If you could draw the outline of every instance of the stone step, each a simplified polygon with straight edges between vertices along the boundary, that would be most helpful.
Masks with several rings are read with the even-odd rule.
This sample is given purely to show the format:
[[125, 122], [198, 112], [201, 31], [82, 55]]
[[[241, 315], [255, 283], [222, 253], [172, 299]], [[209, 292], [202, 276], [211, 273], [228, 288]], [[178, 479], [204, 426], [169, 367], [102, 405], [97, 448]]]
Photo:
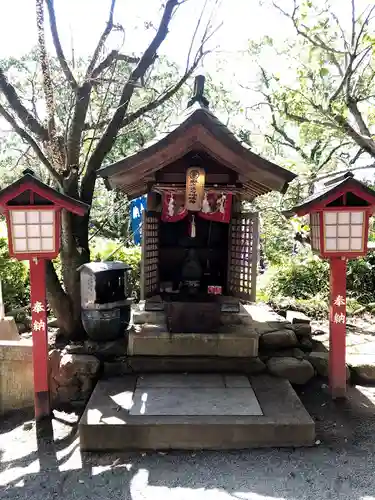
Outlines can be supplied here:
[[260, 373], [266, 371], [266, 364], [256, 357], [246, 358], [231, 357], [187, 356], [128, 356], [118, 360], [103, 363], [103, 377], [115, 377], [132, 374], [147, 373], [179, 373], [183, 372], [196, 373], [241, 373], [250, 375]]
[[219, 333], [171, 333], [164, 331], [156, 325], [151, 325], [145, 324], [140, 330], [136, 329], [129, 330], [128, 349], [128, 356], [207, 356], [230, 357], [243, 357], [248, 358], [258, 356], [258, 334], [250, 328], [246, 329], [235, 327], [224, 329]]
[[128, 376], [99, 381], [91, 397], [79, 424], [80, 446], [83, 451], [200, 449], [235, 449], [282, 446], [292, 447], [313, 445], [315, 440], [315, 425], [288, 381], [264, 375], [249, 377], [225, 377], [218, 375], [179, 375], [165, 375], [144, 377]]

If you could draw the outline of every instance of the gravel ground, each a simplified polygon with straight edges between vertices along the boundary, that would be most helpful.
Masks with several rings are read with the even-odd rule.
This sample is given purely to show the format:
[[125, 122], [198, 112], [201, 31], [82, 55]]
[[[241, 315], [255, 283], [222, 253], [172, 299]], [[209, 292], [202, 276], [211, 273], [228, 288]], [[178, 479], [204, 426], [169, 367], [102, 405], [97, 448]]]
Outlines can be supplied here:
[[236, 452], [195, 452], [146, 453], [80, 454], [76, 431], [77, 417], [73, 414], [54, 413], [53, 432], [46, 426], [37, 432], [30, 415], [18, 413], [10, 416], [0, 424], [0, 496], [1, 500], [14, 499], [39, 500], [57, 498], [69, 499], [174, 500], [317, 500], [326, 499], [375, 500], [374, 449], [375, 421], [374, 417], [375, 388], [351, 388], [348, 401], [337, 403], [330, 401], [322, 381], [316, 380], [300, 392], [300, 397], [317, 424], [317, 444], [314, 448], [251, 450]]

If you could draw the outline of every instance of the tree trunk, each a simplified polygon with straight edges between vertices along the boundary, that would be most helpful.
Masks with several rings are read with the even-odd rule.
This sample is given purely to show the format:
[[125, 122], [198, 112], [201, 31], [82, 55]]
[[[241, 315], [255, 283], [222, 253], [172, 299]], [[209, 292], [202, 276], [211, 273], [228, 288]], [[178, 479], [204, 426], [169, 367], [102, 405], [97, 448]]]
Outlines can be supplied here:
[[49, 262], [47, 268], [47, 294], [49, 303], [58, 321], [59, 326], [63, 335], [69, 340], [79, 339], [85, 336], [81, 320], [81, 310], [80, 287], [79, 272], [76, 270], [83, 264], [89, 262], [90, 256], [88, 245], [88, 217], [80, 218], [64, 211], [62, 215], [62, 232], [60, 257], [61, 261], [62, 286], [52, 262]]

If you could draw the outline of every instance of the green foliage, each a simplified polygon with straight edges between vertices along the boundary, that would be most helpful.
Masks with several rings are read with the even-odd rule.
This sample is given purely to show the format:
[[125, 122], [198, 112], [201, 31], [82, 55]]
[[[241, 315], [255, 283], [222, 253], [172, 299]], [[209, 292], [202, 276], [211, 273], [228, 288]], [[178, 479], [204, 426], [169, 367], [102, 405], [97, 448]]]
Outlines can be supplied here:
[[328, 295], [328, 286], [329, 282], [328, 269], [328, 263], [316, 256], [308, 255], [300, 255], [284, 260], [268, 285], [268, 292], [271, 297], [281, 296], [286, 297], [291, 297], [297, 299], [310, 299], [314, 297], [326, 298]]
[[129, 295], [133, 297], [136, 301], [140, 301], [140, 274], [141, 252], [141, 247], [130, 247], [128, 248], [119, 246], [118, 242], [110, 241], [98, 241], [92, 252], [92, 260], [103, 260], [112, 261], [117, 260], [122, 261], [131, 266], [131, 270], [128, 274]]
[[375, 302], [375, 252], [371, 252], [364, 258], [356, 259], [349, 261], [348, 265], [347, 282], [347, 288], [350, 296], [354, 297], [360, 304], [369, 304]]
[[3, 297], [6, 311], [7, 311], [24, 306], [29, 302], [29, 281], [27, 268], [22, 262], [9, 258], [7, 239], [3, 238], [0, 238], [0, 278], [2, 283]]
[[[323, 317], [327, 315], [329, 290], [329, 263], [305, 251], [298, 256], [286, 258], [277, 266], [270, 268], [262, 279], [261, 288], [258, 294], [258, 299], [268, 302], [278, 310], [285, 310], [289, 308], [304, 312], [312, 317]], [[366, 311], [375, 314], [375, 252], [371, 252], [364, 258], [356, 259], [348, 261], [347, 284], [347, 315], [356, 315]]]

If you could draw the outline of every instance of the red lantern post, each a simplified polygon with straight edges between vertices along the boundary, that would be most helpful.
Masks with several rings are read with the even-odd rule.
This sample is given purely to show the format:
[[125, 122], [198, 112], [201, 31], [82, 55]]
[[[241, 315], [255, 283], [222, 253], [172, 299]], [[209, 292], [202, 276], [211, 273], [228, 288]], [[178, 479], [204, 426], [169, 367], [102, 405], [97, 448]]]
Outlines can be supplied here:
[[329, 313], [330, 329], [329, 371], [330, 390], [333, 397], [340, 397], [345, 396], [346, 388], [346, 269], [347, 265], [346, 258], [332, 258], [330, 261], [330, 309]]
[[48, 343], [46, 289], [46, 261], [54, 258], [58, 255], [60, 246], [60, 211], [64, 209], [78, 215], [84, 215], [88, 209], [87, 205], [62, 194], [38, 180], [30, 170], [26, 170], [23, 177], [0, 192], [0, 207], [5, 214], [7, 222], [9, 250], [11, 256], [20, 260], [29, 260], [30, 268], [31, 303], [33, 352], [34, 394], [35, 416], [37, 421], [51, 414], [49, 395], [48, 370]]
[[329, 313], [330, 335], [329, 368], [329, 384], [332, 398], [344, 397], [346, 393], [346, 282], [346, 272], [347, 260], [362, 256], [367, 253], [367, 246], [369, 226], [369, 219], [375, 208], [375, 191], [355, 179], [352, 173], [348, 172], [343, 176], [328, 182], [322, 191], [314, 194], [292, 210], [299, 216], [310, 215], [311, 241], [312, 249], [322, 257], [330, 261], [330, 304]]

